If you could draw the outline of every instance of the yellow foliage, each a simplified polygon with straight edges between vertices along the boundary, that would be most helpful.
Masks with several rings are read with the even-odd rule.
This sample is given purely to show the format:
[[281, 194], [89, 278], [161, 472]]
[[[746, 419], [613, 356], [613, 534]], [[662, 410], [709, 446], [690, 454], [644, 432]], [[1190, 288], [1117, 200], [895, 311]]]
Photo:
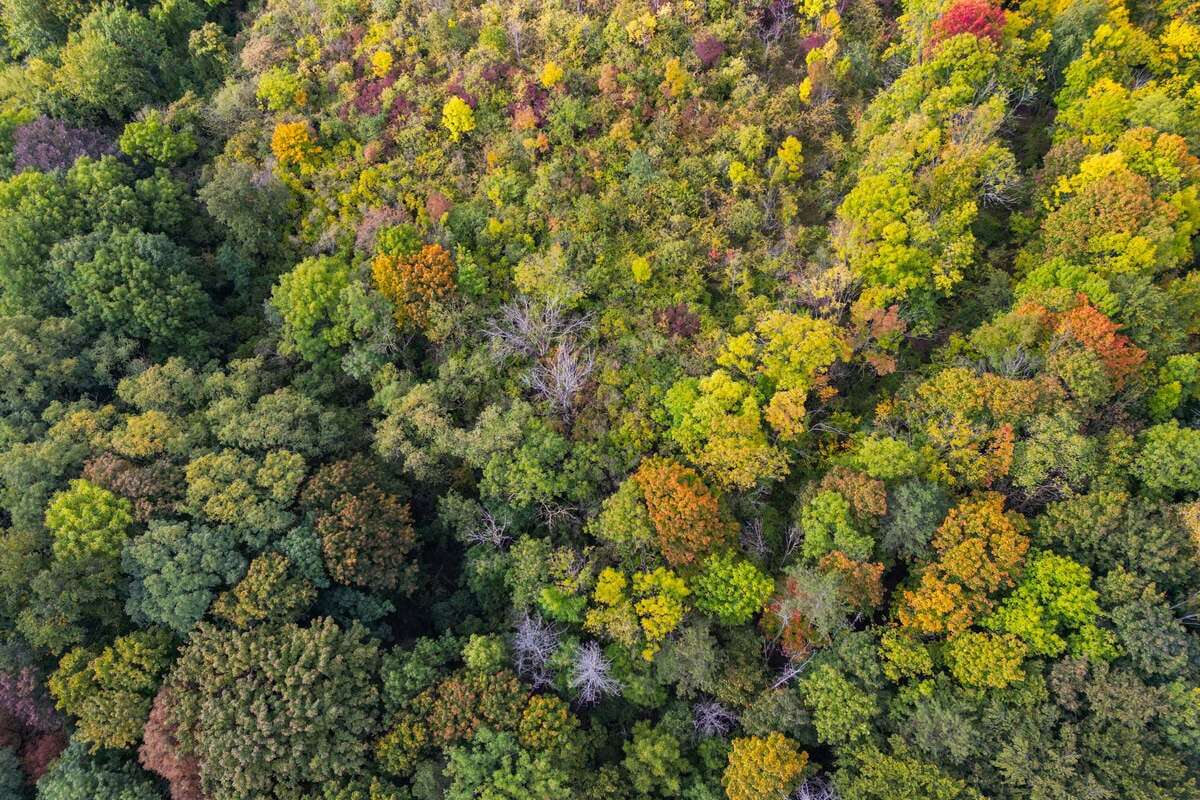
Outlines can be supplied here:
[[688, 75], [679, 58], [671, 58], [666, 62], [662, 87], [665, 94], [670, 97], [680, 97], [686, 90]]
[[801, 176], [801, 167], [803, 163], [802, 146], [799, 140], [794, 136], [788, 136], [777, 150], [777, 158], [785, 170], [787, 178], [796, 179]]
[[734, 739], [731, 743], [727, 764], [722, 780], [729, 800], [763, 800], [767, 798], [786, 797], [795, 786], [808, 762], [808, 754], [800, 750], [796, 742], [776, 731], [765, 737], [752, 736]]
[[547, 61], [543, 67], [540, 76], [540, 81], [543, 87], [548, 88], [552, 88], [558, 84], [563, 78], [565, 74], [563, 69], [559, 65], [553, 61]]
[[296, 165], [303, 169], [309, 167], [313, 158], [320, 153], [320, 147], [315, 144], [311, 130], [306, 122], [277, 123], [272, 136], [271, 149], [277, 160], [284, 165]]
[[386, 50], [379, 50], [374, 53], [371, 58], [371, 65], [373, 74], [378, 78], [383, 78], [391, 71], [394, 61], [392, 53]]
[[462, 135], [473, 130], [475, 126], [474, 111], [464, 100], [457, 96], [453, 96], [443, 105], [442, 118], [442, 124], [450, 133], [452, 141], [458, 141]]

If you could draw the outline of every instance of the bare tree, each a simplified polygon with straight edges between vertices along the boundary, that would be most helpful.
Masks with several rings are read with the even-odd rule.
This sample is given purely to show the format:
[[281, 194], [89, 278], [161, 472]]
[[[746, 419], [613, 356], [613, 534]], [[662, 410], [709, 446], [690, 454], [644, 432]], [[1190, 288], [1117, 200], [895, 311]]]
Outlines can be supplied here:
[[758, 519], [754, 519], [743, 526], [740, 538], [743, 550], [754, 557], [760, 559], [766, 558], [767, 553], [767, 544], [764, 536], [762, 522]]
[[728, 733], [737, 722], [737, 717], [731, 712], [718, 702], [710, 700], [697, 703], [693, 708], [693, 721], [696, 734], [702, 738], [720, 737]]
[[491, 321], [484, 329], [484, 334], [499, 356], [521, 355], [542, 360], [561, 342], [572, 339], [590, 324], [590, 316], [569, 317], [556, 301], [549, 301], [537, 307], [526, 297], [522, 297], [502, 308], [499, 318]]
[[477, 524], [467, 532], [465, 538], [469, 544], [483, 544], [502, 549], [510, 542], [512, 537], [508, 533], [509, 521], [503, 517], [498, 517], [488, 509], [484, 508], [480, 512]]
[[802, 674], [808, 663], [808, 658], [800, 659], [793, 658], [788, 660], [780, 672], [779, 676], [772, 685], [771, 689], [777, 689], [787, 684], [797, 677]]
[[791, 800], [838, 800], [839, 796], [833, 784], [825, 778], [819, 776], [815, 776], [805, 780], [791, 796]]
[[581, 702], [588, 704], [594, 703], [607, 696], [618, 694], [621, 689], [619, 682], [611, 676], [611, 662], [603, 654], [598, 643], [593, 640], [581, 646], [578, 651], [573, 666], [569, 682], [570, 687], [577, 690]]
[[550, 678], [547, 666], [549, 660], [559, 646], [559, 632], [539, 615], [526, 613], [518, 624], [513, 640], [514, 665], [519, 674], [529, 679], [535, 687], [546, 686]]
[[544, 400], [550, 404], [563, 420], [569, 422], [573, 414], [576, 401], [594, 370], [595, 362], [595, 352], [578, 348], [572, 339], [568, 338], [558, 344], [549, 355], [539, 360], [525, 380], [527, 385]]
[[804, 537], [802, 528], [797, 524], [790, 524], [786, 530], [784, 535], [785, 543], [785, 548], [782, 561], [786, 561], [795, 553], [796, 553], [803, 542]]

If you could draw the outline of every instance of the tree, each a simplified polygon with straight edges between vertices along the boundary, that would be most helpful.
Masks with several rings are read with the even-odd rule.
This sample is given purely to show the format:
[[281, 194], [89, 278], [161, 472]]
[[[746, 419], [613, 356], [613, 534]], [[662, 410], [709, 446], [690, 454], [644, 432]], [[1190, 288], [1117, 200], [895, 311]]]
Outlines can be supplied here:
[[657, 533], [660, 551], [672, 566], [691, 563], [717, 548], [729, 543], [733, 528], [722, 516], [717, 499], [707, 488], [694, 470], [665, 459], [652, 457], [644, 460], [633, 476], [645, 499], [647, 511]]
[[858, 751], [856, 759], [837, 773], [836, 782], [841, 797], [847, 800], [981, 800], [982, 795], [961, 780], [945, 773], [935, 765], [922, 761], [903, 751], [894, 754], [882, 752], [872, 747]]
[[194, 256], [164, 235], [129, 229], [97, 232], [63, 241], [51, 251], [51, 268], [64, 277], [67, 303], [82, 322], [95, 330], [126, 336], [144, 343], [154, 355], [162, 356], [177, 350], [194, 350], [204, 342], [204, 322], [209, 316], [209, 299], [197, 280], [202, 269]]
[[828, 664], [821, 664], [812, 670], [800, 683], [800, 689], [810, 710], [819, 741], [837, 746], [860, 744], [869, 738], [872, 732], [872, 723], [879, 711], [878, 698], [851, 681], [835, 667]]
[[1133, 466], [1135, 475], [1145, 484], [1150, 491], [1159, 494], [1169, 494], [1181, 491], [1192, 492], [1200, 490], [1200, 431], [1190, 428], [1181, 428], [1176, 420], [1149, 427], [1142, 436], [1142, 447]]
[[689, 771], [690, 766], [682, 753], [679, 740], [660, 725], [654, 726], [644, 719], [634, 725], [631, 738], [623, 744], [625, 756], [622, 764], [634, 789], [642, 796], [677, 797], [682, 789], [682, 778]]
[[959, 0], [946, 9], [944, 13], [934, 22], [930, 44], [931, 49], [944, 40], [963, 33], [1000, 42], [1006, 17], [1004, 10], [984, 0]]
[[306, 611], [316, 597], [316, 591], [313, 585], [294, 573], [288, 558], [277, 552], [270, 552], [259, 556], [251, 561], [242, 579], [230, 590], [221, 594], [212, 605], [212, 614], [241, 628], [247, 628], [260, 623], [276, 624], [294, 620]]
[[170, 691], [164, 688], [155, 695], [143, 734], [143, 740], [138, 751], [139, 763], [147, 770], [157, 774], [167, 781], [170, 791], [171, 800], [203, 800], [199, 775], [199, 765], [195, 758], [182, 755], [179, 750], [179, 743], [175, 735], [176, 727], [170, 718], [173, 701]]
[[181, 634], [186, 634], [205, 613], [219, 588], [233, 583], [244, 573], [246, 562], [236, 548], [236, 538], [230, 529], [155, 521], [150, 523], [146, 533], [127, 544], [122, 557], [124, 572], [133, 579], [126, 609], [131, 618], [138, 621], [164, 625]]
[[337, 348], [347, 343], [348, 333], [345, 327], [341, 293], [349, 284], [349, 266], [335, 257], [317, 257], [303, 260], [290, 272], [284, 275], [272, 291], [270, 303], [283, 320], [281, 351], [286, 355], [295, 354], [309, 361], [318, 362], [332, 358]]
[[91, 755], [83, 744], [76, 742], [69, 746], [37, 783], [37, 800], [161, 800], [161, 796], [151, 775], [141, 770], [120, 751], [104, 750]]
[[481, 731], [470, 746], [456, 746], [449, 750], [446, 771], [452, 782], [445, 795], [448, 800], [470, 800], [474, 798], [488, 798], [492, 800], [551, 800], [558, 797], [574, 796], [578, 790], [576, 776], [561, 765], [547, 752], [523, 747], [511, 733], [486, 730]]
[[70, 484], [70, 489], [55, 494], [46, 510], [46, 526], [52, 537], [52, 548], [56, 559], [66, 560], [94, 557], [118, 559], [126, 540], [129, 528], [133, 520], [129, 501], [83, 479], [77, 479]]
[[850, 503], [839, 492], [826, 489], [818, 493], [800, 509], [799, 522], [805, 536], [800, 550], [805, 558], [814, 561], [833, 550], [840, 550], [860, 560], [870, 557], [874, 544], [872, 537], [858, 529], [852, 516]]
[[370, 471], [375, 466], [360, 460], [337, 462], [321, 469], [310, 479], [302, 494], [302, 501], [314, 509], [316, 534], [320, 537], [327, 572], [337, 582], [368, 589], [412, 591], [415, 566], [407, 558], [415, 543], [409, 506], [371, 481]]
[[978, 615], [991, 609], [993, 604], [990, 596], [999, 589], [1014, 584], [1014, 574], [1022, 564], [1030, 542], [1023, 532], [1027, 527], [1025, 520], [1016, 513], [1003, 511], [1004, 498], [997, 493], [987, 493], [961, 502], [950, 511], [934, 535], [933, 545], [940, 558], [924, 569], [915, 588], [903, 592], [897, 614], [901, 624], [923, 634], [956, 634], [969, 627]]
[[717, 370], [704, 379], [681, 379], [666, 394], [664, 404], [672, 418], [671, 436], [689, 458], [725, 488], [747, 489], [760, 481], [780, 478], [787, 473], [787, 461], [783, 452], [769, 442], [762, 426], [762, 409], [750, 385], [736, 380], [725, 370]]
[[971, 631], [967, 631], [952, 639], [948, 644], [945, 655], [951, 674], [965, 686], [1001, 689], [1014, 682], [1024, 680], [1025, 674], [1021, 667], [1027, 649], [1022, 640], [1011, 634], [996, 635]]
[[732, 740], [727, 764], [722, 780], [728, 800], [756, 800], [760, 798], [787, 796], [797, 784], [808, 761], [808, 754], [800, 750], [796, 742], [777, 732], [773, 732], [765, 737], [750, 736]]
[[269, 172], [258, 170], [252, 165], [240, 160], [221, 159], [216, 162], [211, 179], [197, 191], [197, 197], [204, 205], [210, 215], [222, 225], [241, 248], [252, 254], [274, 255], [283, 236], [283, 227], [288, 218], [288, 203], [290, 194], [286, 186]]
[[294, 521], [294, 515], [287, 510], [299, 490], [305, 474], [305, 461], [299, 454], [283, 450], [272, 450], [260, 461], [238, 450], [226, 449], [194, 458], [186, 467], [186, 506], [192, 513], [215, 522], [233, 526], [249, 534], [266, 535], [281, 532]]
[[170, 716], [182, 754], [198, 758], [203, 792], [214, 800], [230, 800], [250, 795], [266, 798], [293, 798], [310, 794], [327, 782], [360, 774], [366, 767], [371, 737], [378, 728], [378, 690], [375, 682], [379, 666], [378, 646], [358, 625], [344, 630], [328, 619], [318, 619], [309, 625], [261, 626], [242, 631], [225, 631], [201, 624], [166, 681], [175, 700]]
[[463, 134], [474, 130], [476, 124], [473, 109], [461, 98], [456, 95], [447, 100], [442, 109], [442, 125], [450, 134], [451, 140], [457, 142]]
[[691, 586], [697, 608], [718, 618], [723, 624], [738, 625], [747, 622], [764, 607], [774, 588], [774, 582], [750, 562], [736, 559], [731, 550], [711, 555], [704, 562], [703, 571], [692, 580]]
[[59, 66], [54, 76], [54, 91], [76, 106], [82, 115], [100, 118], [122, 119], [160, 95], [164, 87], [160, 84], [159, 70], [168, 64], [170, 58], [160, 34], [150, 19], [137, 11], [116, 4], [99, 4], [85, 17], [77, 30], [71, 32], [59, 57]]
[[421, 328], [427, 323], [431, 308], [434, 304], [448, 297], [455, 290], [455, 270], [449, 254], [441, 245], [435, 243], [423, 247], [417, 252], [407, 256], [377, 255], [372, 264], [372, 274], [376, 288], [394, 305], [397, 324], [402, 325], [410, 321]]
[[1091, 574], [1087, 568], [1067, 558], [1051, 552], [1039, 552], [1030, 558], [1015, 591], [1005, 599], [992, 615], [982, 620], [980, 624], [987, 629], [1016, 635], [1036, 654], [1056, 658], [1069, 650], [1073, 656], [1085, 655], [1095, 661], [1112, 659], [1117, 653], [1112, 634], [1099, 628], [1097, 622], [1101, 612], [1097, 601], [1099, 595], [1091, 586]]
[[126, 748], [138, 743], [162, 675], [168, 667], [172, 648], [169, 635], [162, 631], [148, 630], [120, 637], [98, 654], [86, 648], [75, 648], [63, 657], [56, 672], [49, 677], [48, 686], [59, 708], [77, 719], [77, 737], [95, 747]]

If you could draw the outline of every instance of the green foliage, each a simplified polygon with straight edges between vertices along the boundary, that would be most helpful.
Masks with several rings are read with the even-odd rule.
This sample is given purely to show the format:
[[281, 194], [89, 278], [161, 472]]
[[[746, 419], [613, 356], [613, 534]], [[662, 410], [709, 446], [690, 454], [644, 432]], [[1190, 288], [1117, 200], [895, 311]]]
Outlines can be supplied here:
[[204, 342], [202, 322], [209, 310], [209, 300], [196, 279], [201, 267], [190, 254], [163, 235], [134, 230], [108, 232], [102, 231], [61, 242], [51, 253], [51, 267], [63, 275], [67, 303], [83, 323], [143, 342], [153, 354], [164, 354], [170, 347], [182, 345], [185, 350], [197, 347]]
[[[181, 748], [200, 759], [200, 776], [206, 795], [218, 800], [252, 795], [265, 798], [294, 798], [308, 795], [326, 782], [362, 774], [369, 753], [369, 738], [378, 727], [378, 692], [375, 682], [379, 666], [378, 645], [358, 626], [343, 631], [329, 619], [317, 619], [309, 626], [268, 626], [229, 632], [201, 625], [167, 679], [177, 700], [173, 713]], [[326, 665], [308, 681], [298, 682], [289, 677], [312, 669], [318, 664]]]
[[1091, 574], [1087, 568], [1067, 558], [1045, 551], [1030, 558], [1023, 576], [1015, 591], [1006, 599], [992, 616], [982, 621], [984, 627], [1016, 635], [1036, 654], [1054, 657], [1061, 655], [1069, 649], [1073, 656], [1085, 655], [1094, 660], [1108, 660], [1118, 655], [1110, 633], [1096, 628], [1100, 611], [1097, 592], [1091, 588]]
[[838, 550], [855, 559], [868, 559], [874, 546], [873, 537], [857, 528], [853, 519], [849, 502], [837, 491], [825, 490], [820, 492], [800, 509], [799, 522], [804, 534], [802, 553], [806, 559], [815, 560], [833, 550]]
[[161, 112], [151, 111], [141, 120], [127, 124], [118, 141], [121, 151], [136, 160], [165, 165], [171, 165], [187, 158], [196, 152], [198, 145], [195, 135], [189, 126], [174, 130], [170, 120], [166, 119]]
[[235, 537], [229, 529], [152, 521], [145, 534], [127, 543], [122, 556], [124, 571], [133, 581], [126, 607], [130, 617], [138, 622], [164, 625], [181, 634], [186, 634], [206, 612], [218, 588], [235, 582], [245, 569], [246, 561], [237, 550]]
[[83, 744], [77, 742], [71, 744], [37, 783], [37, 800], [162, 800], [152, 775], [142, 770], [122, 752], [106, 750], [91, 755]]
[[54, 495], [46, 511], [45, 524], [52, 537], [52, 547], [55, 558], [65, 560], [80, 560], [90, 557], [119, 558], [133, 520], [129, 501], [84, 479], [73, 480], [69, 489]]
[[859, 743], [870, 737], [872, 720], [879, 710], [876, 698], [850, 681], [833, 666], [822, 664], [812, 670], [800, 685], [807, 706], [811, 711], [818, 738], [821, 742], [836, 745], [845, 745]]
[[310, 361], [317, 362], [333, 357], [335, 349], [346, 342], [346, 333], [342, 316], [341, 294], [348, 284], [350, 271], [345, 263], [333, 257], [319, 257], [304, 260], [281, 279], [273, 291], [271, 301], [273, 307], [283, 320], [283, 340], [280, 345], [284, 354], [296, 354]]
[[682, 789], [682, 777], [689, 771], [690, 765], [683, 756], [679, 740], [660, 725], [654, 726], [643, 720], [635, 724], [631, 737], [624, 745], [625, 758], [622, 763], [634, 790], [642, 797], [677, 797]]
[[1190, 428], [1181, 428], [1176, 420], [1171, 421], [1148, 428], [1143, 437], [1141, 450], [1133, 466], [1135, 474], [1151, 491], [1156, 493], [1193, 492], [1200, 490], [1200, 431]]
[[718, 618], [723, 624], [738, 625], [748, 621], [763, 608], [774, 589], [774, 582], [750, 562], [738, 559], [729, 551], [710, 556], [704, 563], [702, 572], [690, 583], [697, 608]]
[[48, 687], [59, 708], [76, 719], [76, 737], [94, 746], [117, 749], [126, 748], [139, 743], [161, 675], [168, 669], [173, 648], [169, 635], [162, 631], [146, 630], [120, 637], [98, 654], [78, 647], [61, 658], [58, 670], [48, 678]]

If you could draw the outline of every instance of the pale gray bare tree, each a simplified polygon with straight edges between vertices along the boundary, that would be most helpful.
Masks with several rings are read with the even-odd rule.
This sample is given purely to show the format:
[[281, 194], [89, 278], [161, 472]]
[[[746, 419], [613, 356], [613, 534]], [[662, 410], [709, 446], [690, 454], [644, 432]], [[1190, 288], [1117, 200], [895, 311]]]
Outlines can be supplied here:
[[618, 681], [611, 676], [611, 662], [604, 655], [598, 643], [593, 640], [581, 646], [576, 655], [569, 681], [569, 686], [577, 691], [581, 702], [587, 704], [595, 703], [607, 696], [619, 694], [621, 687]]
[[709, 700], [696, 703], [693, 708], [693, 722], [696, 735], [702, 738], [720, 737], [726, 735], [737, 722], [737, 717], [717, 701]]
[[515, 667], [518, 673], [530, 680], [535, 687], [545, 686], [550, 680], [548, 663], [559, 645], [559, 634], [552, 624], [546, 622], [540, 615], [526, 613], [519, 622], [512, 641]]

